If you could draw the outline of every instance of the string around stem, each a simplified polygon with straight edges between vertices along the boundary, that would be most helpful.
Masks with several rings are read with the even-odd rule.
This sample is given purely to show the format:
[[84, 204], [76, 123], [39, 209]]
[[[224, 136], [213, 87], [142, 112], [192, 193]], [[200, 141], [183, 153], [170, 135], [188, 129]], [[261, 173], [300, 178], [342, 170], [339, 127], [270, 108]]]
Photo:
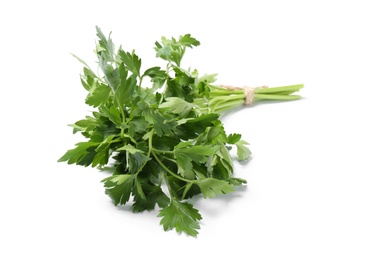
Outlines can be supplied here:
[[257, 89], [264, 88], [268, 88], [267, 86], [253, 87], [246, 86], [242, 87], [237, 87], [229, 85], [220, 85], [220, 87], [230, 90], [243, 90], [245, 95], [245, 98], [244, 105], [251, 105], [254, 99], [255, 90]]

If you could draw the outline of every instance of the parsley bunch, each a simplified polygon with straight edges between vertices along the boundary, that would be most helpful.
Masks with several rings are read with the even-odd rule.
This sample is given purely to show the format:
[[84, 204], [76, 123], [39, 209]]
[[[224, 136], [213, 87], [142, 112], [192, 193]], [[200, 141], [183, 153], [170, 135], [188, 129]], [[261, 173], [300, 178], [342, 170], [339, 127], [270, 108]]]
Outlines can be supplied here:
[[[161, 41], [155, 43], [155, 49], [158, 57], [166, 61], [166, 70], [156, 66], [141, 71], [141, 60], [134, 52], [126, 52], [121, 47], [116, 50], [110, 36], [106, 37], [97, 26], [98, 43], [95, 50], [101, 73], [96, 73], [82, 60], [76, 57], [84, 65], [81, 83], [88, 92], [86, 104], [95, 108], [91, 115], [70, 125], [75, 133], [80, 132], [87, 140], [77, 143], [75, 148], [67, 151], [58, 161], [110, 170], [112, 175], [102, 180], [106, 193], [113, 201], [115, 205], [131, 203], [134, 213], [154, 209], [157, 204], [160, 209], [158, 216], [165, 230], [173, 229], [196, 237], [201, 215], [187, 199], [200, 193], [205, 199], [236, 191], [234, 187], [247, 183], [244, 179], [233, 177], [233, 160], [229, 152], [232, 147], [236, 147], [238, 160], [248, 160], [251, 151], [247, 148], [248, 143], [241, 139], [241, 134], [226, 134], [218, 113], [242, 104], [245, 98], [244, 91], [227, 89], [213, 85], [216, 75], [199, 76], [197, 71], [184, 70], [180, 65], [186, 49], [200, 45], [199, 41], [187, 34], [176, 39], [162, 37]], [[299, 96], [289, 95], [300, 89], [302, 84], [288, 87], [255, 90], [254, 99], [295, 99]], [[143, 87], [146, 78], [150, 80], [150, 87]]]

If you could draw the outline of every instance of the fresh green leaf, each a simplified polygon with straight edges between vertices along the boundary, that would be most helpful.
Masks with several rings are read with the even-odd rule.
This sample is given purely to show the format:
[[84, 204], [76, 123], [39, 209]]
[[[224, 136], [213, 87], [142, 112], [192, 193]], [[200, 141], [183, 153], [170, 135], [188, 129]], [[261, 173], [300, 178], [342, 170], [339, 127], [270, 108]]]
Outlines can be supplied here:
[[111, 90], [107, 85], [96, 82], [92, 85], [92, 86], [88, 95], [86, 99], [86, 104], [96, 107], [100, 106], [102, 104], [106, 103], [109, 98], [109, 97]]
[[101, 30], [97, 25], [96, 27], [97, 35], [99, 39], [98, 45], [97, 47], [97, 51], [99, 54], [103, 54], [105, 60], [109, 61], [113, 61], [114, 60], [115, 46], [110, 36], [111, 36], [111, 32], [107, 39]]
[[59, 162], [66, 162], [69, 164], [77, 164], [79, 165], [81, 161], [84, 157], [90, 153], [90, 148], [94, 148], [95, 149], [99, 144], [100, 143], [90, 142], [81, 142], [76, 144], [76, 148], [67, 151], [58, 161]]
[[167, 39], [166, 37], [162, 37], [161, 39], [161, 43], [159, 42], [155, 42], [155, 49], [157, 53], [157, 57], [159, 57], [165, 60], [173, 62], [179, 67], [183, 56], [185, 52], [186, 47], [190, 47], [191, 49], [193, 46], [197, 46], [201, 43], [189, 34], [185, 34], [187, 35], [181, 36], [179, 37], [179, 41], [172, 37], [171, 39]]
[[181, 143], [176, 146], [174, 150], [174, 156], [177, 161], [177, 164], [179, 169], [179, 173], [183, 176], [190, 175], [193, 166], [192, 161], [198, 163], [206, 163], [208, 157], [214, 155], [217, 151], [219, 147], [213, 146], [204, 146], [198, 145], [192, 146], [191, 142], [184, 142], [186, 143]]
[[202, 218], [197, 209], [193, 208], [192, 204], [185, 202], [181, 202], [174, 198], [172, 198], [170, 205], [159, 211], [158, 217], [162, 217], [160, 223], [163, 227], [165, 231], [170, 230], [175, 228], [177, 232], [184, 232], [194, 237], [198, 234], [197, 230], [201, 228], [198, 222]]
[[134, 52], [134, 50], [132, 53], [126, 52], [122, 50], [119, 50], [119, 54], [121, 61], [125, 63], [126, 68], [130, 71], [135, 75], [140, 76], [141, 60]]
[[102, 53], [103, 54], [99, 53], [98, 56], [99, 62], [99, 66], [104, 74], [105, 77], [104, 77], [109, 86], [114, 91], [115, 91], [120, 83], [120, 77], [118, 68], [114, 68], [108, 61], [106, 55]]
[[138, 152], [142, 152], [140, 153], [144, 152], [136, 148], [132, 145], [131, 144], [127, 144], [117, 149], [117, 151], [126, 151], [132, 154], [134, 154]]
[[240, 161], [249, 159], [250, 155], [251, 155], [251, 151], [249, 149], [246, 145], [248, 145], [250, 144], [243, 140], [239, 140], [239, 141], [235, 143], [235, 144], [237, 148], [237, 154]]
[[102, 180], [106, 189], [106, 193], [113, 201], [115, 205], [115, 206], [119, 204], [122, 205], [127, 203], [128, 201], [132, 192], [132, 190], [134, 186], [134, 181], [136, 177], [136, 175], [126, 174], [122, 174], [120, 175], [116, 175], [106, 178]]
[[135, 154], [130, 153], [128, 154], [128, 158], [129, 172], [134, 174], [140, 171], [143, 167], [147, 161], [151, 160], [151, 158], [147, 156], [142, 153], [138, 152], [134, 153]]
[[206, 178], [204, 179], [200, 179], [196, 182], [197, 184], [200, 188], [205, 199], [206, 198], [213, 198], [221, 194], [225, 194], [230, 193], [235, 191], [234, 187], [226, 181], [213, 178]]
[[119, 108], [123, 109], [123, 106], [131, 106], [130, 102], [131, 102], [135, 93], [137, 86], [136, 76], [131, 76], [128, 78], [122, 78], [120, 84], [116, 90], [115, 94], [116, 102], [116, 103], [119, 107]]
[[160, 69], [162, 68], [158, 67], [153, 67], [148, 69], [144, 72], [143, 77], [146, 76], [147, 76], [153, 79], [156, 78], [163, 78], [163, 79], [167, 78], [167, 76], [166, 71]]
[[132, 206], [134, 212], [140, 212], [146, 210], [150, 211], [154, 209], [156, 204], [161, 208], [163, 208], [167, 207], [170, 202], [170, 201], [167, 195], [162, 191], [161, 187], [150, 183], [144, 183], [140, 184], [140, 188], [141, 186], [145, 196], [143, 199], [143, 196], [137, 191], [135, 192], [134, 203]]
[[121, 115], [117, 108], [114, 106], [106, 107], [108, 106], [101, 106], [99, 109], [100, 113], [104, 116], [106, 117], [117, 126], [120, 126], [122, 122], [121, 117]]
[[112, 136], [109, 136], [95, 149], [96, 153], [95, 157], [93, 159], [92, 163], [92, 167], [94, 167], [98, 165], [101, 166], [103, 166], [107, 164], [109, 159], [109, 151], [111, 143], [111, 142], [115, 136], [114, 135], [110, 135]]
[[159, 136], [167, 135], [171, 135], [172, 133], [172, 129], [174, 129], [176, 122], [171, 119], [173, 118], [167, 118], [163, 116], [160, 112], [149, 107], [145, 107], [143, 110], [142, 114], [147, 122], [153, 126], [155, 130], [155, 133]]
[[80, 120], [74, 123], [75, 124], [70, 124], [69, 126], [73, 127], [73, 133], [80, 132], [87, 132], [90, 134], [94, 133], [92, 131], [96, 128], [98, 123], [96, 119], [90, 116], [86, 116], [85, 119]]
[[227, 138], [227, 143], [230, 144], [235, 144], [239, 142], [241, 138], [241, 135], [239, 134], [230, 134]]
[[185, 117], [187, 116], [194, 106], [192, 103], [187, 102], [184, 100], [180, 98], [176, 97], [170, 97], [165, 99], [167, 100], [159, 106], [159, 108], [168, 110], [169, 111], [175, 114], [177, 114], [184, 118]]
[[189, 72], [178, 67], [176, 67], [174, 68], [175, 76], [175, 82], [177, 82], [179, 86], [188, 86], [194, 83], [195, 82], [195, 78], [192, 77]]
[[191, 36], [191, 34], [185, 34], [184, 36], [180, 36], [179, 42], [183, 45], [188, 47], [199, 46], [200, 44], [200, 42], [196, 39]]

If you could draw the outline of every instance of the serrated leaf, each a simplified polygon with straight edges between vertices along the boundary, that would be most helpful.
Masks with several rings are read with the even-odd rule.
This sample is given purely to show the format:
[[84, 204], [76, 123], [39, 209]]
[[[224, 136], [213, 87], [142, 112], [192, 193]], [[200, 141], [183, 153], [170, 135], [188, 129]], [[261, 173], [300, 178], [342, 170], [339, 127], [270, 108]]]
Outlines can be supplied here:
[[119, 50], [119, 54], [120, 58], [124, 63], [127, 69], [137, 76], [140, 76], [141, 60], [134, 52], [134, 50], [132, 53], [126, 52], [122, 50]]
[[96, 154], [92, 162], [92, 167], [94, 167], [98, 165], [102, 166], [107, 164], [109, 159], [109, 151], [111, 143], [111, 140], [116, 136], [112, 135], [110, 136], [108, 136], [95, 150]]
[[130, 135], [134, 136], [136, 132], [137, 133], [144, 133], [147, 128], [148, 124], [146, 120], [144, 118], [140, 117], [133, 117], [133, 118], [128, 124], [128, 130]]
[[180, 50], [175, 50], [170, 53], [169, 60], [173, 61], [177, 66], [180, 66], [181, 61], [184, 54], [184, 52]]
[[75, 124], [70, 124], [69, 126], [73, 127], [73, 133], [80, 132], [87, 132], [91, 133], [91, 132], [97, 125], [98, 124], [95, 118], [88, 116], [86, 116], [85, 119], [80, 120], [74, 123]]
[[99, 144], [100, 143], [92, 142], [81, 142], [76, 144], [76, 148], [68, 150], [58, 161], [59, 162], [66, 162], [69, 164], [80, 164], [81, 160], [87, 155], [90, 153], [89, 147], [95, 149]]
[[194, 83], [195, 82], [195, 78], [192, 77], [188, 71], [186, 71], [181, 68], [175, 67], [174, 70], [175, 74], [175, 78], [174, 80], [181, 86], [187, 86]]
[[215, 121], [218, 120], [219, 116], [219, 114], [209, 113], [211, 114], [204, 114], [196, 118], [185, 118], [181, 120], [177, 121], [179, 125], [183, 125], [184, 124], [190, 127], [191, 128], [196, 129], [198, 128], [202, 130], [203, 133], [207, 127], [212, 126], [213, 126]]
[[149, 124], [153, 125], [155, 132], [158, 136], [169, 135], [173, 134], [172, 133], [172, 129], [176, 126], [176, 121], [172, 120], [167, 120], [167, 118], [163, 116], [162, 115], [158, 110], [151, 109], [150, 107], [144, 107], [142, 113], [145, 119]]
[[189, 47], [195, 46], [199, 46], [200, 44], [200, 42], [196, 39], [191, 36], [191, 34], [185, 34], [185, 35], [180, 37], [179, 42], [183, 45]]
[[142, 153], [138, 152], [134, 153], [135, 154], [129, 153], [128, 156], [128, 161], [127, 161], [130, 173], [137, 173], [147, 161], [151, 160], [151, 158], [147, 156]]
[[99, 107], [99, 111], [102, 115], [106, 117], [117, 126], [121, 127], [122, 122], [120, 113], [115, 106], [108, 107], [104, 106], [100, 106], [102, 107]]
[[157, 42], [154, 44], [156, 45], [155, 49], [157, 53], [157, 57], [159, 57], [165, 60], [174, 62], [179, 67], [183, 56], [185, 52], [186, 47], [192, 48], [193, 46], [197, 46], [201, 43], [189, 34], [185, 34], [187, 35], [181, 36], [180, 35], [179, 40], [178, 42], [175, 38], [167, 39], [166, 37], [162, 37], [161, 39], [161, 43]]
[[115, 91], [120, 83], [120, 77], [118, 68], [114, 68], [111, 64], [108, 63], [108, 61], [103, 53], [102, 54], [98, 54], [99, 66], [101, 69], [105, 77], [105, 79], [108, 84], [112, 89], [114, 91]]
[[96, 26], [97, 36], [99, 39], [97, 50], [100, 54], [103, 54], [107, 61], [113, 61], [114, 52], [115, 50], [115, 46], [111, 38], [111, 32], [108, 37], [107, 39], [106, 37], [98, 26]]
[[117, 151], [127, 151], [132, 154], [134, 154], [138, 152], [142, 152], [140, 153], [144, 152], [136, 148], [132, 145], [131, 144], [127, 144], [117, 149]]
[[187, 102], [184, 100], [180, 98], [176, 97], [168, 97], [165, 102], [163, 102], [160, 106], [159, 104], [159, 108], [170, 111], [171, 112], [179, 115], [182, 117], [186, 117], [192, 109], [195, 106], [191, 103]]
[[230, 134], [227, 138], [227, 143], [230, 144], [235, 144], [240, 141], [241, 137], [241, 135], [239, 134]]
[[134, 182], [136, 175], [126, 174], [122, 174], [120, 175], [116, 175], [106, 178], [102, 180], [106, 189], [105, 193], [112, 199], [115, 205], [115, 206], [119, 204], [122, 205], [128, 202], [129, 198], [134, 186]]
[[137, 80], [134, 74], [128, 78], [122, 78], [120, 84], [116, 90], [115, 95], [115, 96], [117, 100], [116, 104], [122, 108], [124, 105], [129, 107], [131, 105], [131, 101], [136, 90], [137, 86]]
[[156, 48], [157, 53], [157, 57], [159, 57], [166, 60], [169, 60], [170, 56], [170, 54], [174, 51], [172, 47], [171, 46], [167, 46], [163, 47], [162, 46], [158, 48]]
[[204, 179], [199, 179], [196, 183], [200, 188], [205, 199], [206, 198], [213, 198], [221, 194], [225, 194], [230, 193], [235, 191], [234, 187], [226, 181], [224, 180], [220, 180], [213, 178], [208, 178]]
[[179, 173], [183, 176], [191, 175], [190, 174], [193, 166], [192, 161], [199, 163], [204, 163], [207, 161], [208, 157], [214, 155], [218, 151], [219, 147], [215, 146], [203, 146], [199, 145], [191, 146], [191, 142], [184, 142], [186, 143], [181, 143], [176, 146], [174, 150], [174, 156], [177, 161], [177, 164], [179, 169]]
[[146, 210], [150, 211], [154, 209], [156, 204], [161, 208], [163, 208], [167, 207], [170, 201], [166, 194], [162, 191], [161, 187], [150, 183], [143, 183], [139, 185], [142, 187], [145, 196], [144, 200], [141, 195], [136, 191], [135, 194], [134, 199], [134, 203], [132, 206], [133, 211], [136, 212], [140, 212]]
[[202, 218], [197, 209], [193, 208], [192, 204], [185, 202], [181, 202], [173, 197], [169, 206], [159, 211], [158, 217], [162, 217], [160, 223], [163, 227], [165, 231], [170, 230], [175, 228], [178, 233], [183, 232], [191, 236], [196, 237], [200, 228], [198, 221], [202, 219]]
[[238, 158], [240, 161], [249, 159], [249, 158], [251, 154], [251, 153], [250, 149], [245, 146], [250, 144], [243, 140], [240, 140], [235, 144], [237, 148], [237, 154]]
[[143, 77], [146, 76], [150, 77], [151, 78], [166, 78], [167, 76], [166, 71], [160, 69], [162, 68], [159, 67], [153, 67], [148, 69], [144, 72]]
[[182, 86], [179, 85], [174, 79], [168, 78], [166, 81], [166, 88], [167, 86], [165, 93], [166, 97], [179, 97], [183, 99], [184, 99], [186, 95]]
[[91, 86], [91, 87], [85, 103], [91, 106], [96, 107], [97, 107], [102, 104], [106, 103], [109, 97], [111, 90], [107, 85], [96, 82]]

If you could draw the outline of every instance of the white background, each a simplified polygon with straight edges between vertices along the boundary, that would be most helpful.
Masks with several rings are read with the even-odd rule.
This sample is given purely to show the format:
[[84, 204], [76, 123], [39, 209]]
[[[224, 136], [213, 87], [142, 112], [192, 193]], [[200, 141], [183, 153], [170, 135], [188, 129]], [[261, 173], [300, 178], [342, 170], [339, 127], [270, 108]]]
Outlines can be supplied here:
[[[0, 5], [1, 140], [0, 221], [0, 259], [179, 259], [291, 259], [376, 259], [376, 176], [375, 155], [376, 67], [375, 8], [370, 1], [194, 1], [4, 1]], [[190, 33], [202, 42], [201, 46], [187, 53], [183, 66], [196, 68], [203, 73], [219, 73], [218, 83], [254, 86], [264, 85], [275, 86], [304, 83], [303, 99], [295, 102], [254, 104], [223, 117], [227, 133], [238, 132], [250, 143], [253, 156], [247, 164], [236, 164], [235, 176], [247, 179], [249, 185], [236, 193], [211, 200], [196, 198], [195, 203], [203, 217], [198, 239], [180, 235], [174, 231], [164, 232], [157, 217], [157, 211], [133, 215], [127, 206], [114, 208], [100, 181], [106, 176], [95, 169], [57, 163], [57, 158], [83, 138], [73, 135], [67, 125], [81, 119], [91, 109], [84, 104], [86, 94], [79, 81], [82, 66], [69, 53], [75, 54], [94, 65], [95, 25], [99, 25], [106, 35], [112, 30], [114, 42], [129, 51], [133, 49], [143, 59], [144, 69], [161, 63], [155, 58], [153, 43], [163, 35], [167, 37]]]

